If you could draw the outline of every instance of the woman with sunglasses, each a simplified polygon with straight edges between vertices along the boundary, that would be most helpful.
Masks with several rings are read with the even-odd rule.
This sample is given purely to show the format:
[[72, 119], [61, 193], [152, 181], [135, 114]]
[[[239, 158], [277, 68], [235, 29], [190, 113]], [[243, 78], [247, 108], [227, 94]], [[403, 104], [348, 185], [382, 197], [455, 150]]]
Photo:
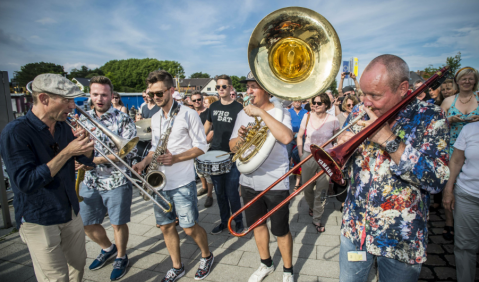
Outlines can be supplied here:
[[342, 112], [335, 117], [338, 119], [340, 126], [340, 128], [342, 128], [347, 118], [351, 112], [354, 106], [358, 104], [359, 102], [357, 98], [353, 95], [348, 95], [350, 96], [346, 96], [341, 106], [344, 112]]
[[[300, 127], [297, 138], [297, 145], [299, 155], [302, 161], [311, 154], [310, 149], [311, 144], [321, 145], [331, 138], [335, 134], [339, 131], [340, 128], [338, 119], [325, 111], [332, 105], [329, 97], [325, 92], [317, 96], [312, 98], [311, 111], [308, 118], [303, 118]], [[318, 232], [325, 232], [325, 227], [321, 223], [321, 218], [324, 211], [324, 204], [320, 197], [328, 192], [329, 184], [329, 177], [324, 173], [320, 178], [306, 187], [304, 190], [306, 201], [309, 207], [309, 214], [313, 219], [313, 224]], [[302, 183], [305, 183], [321, 170], [314, 158], [312, 158], [302, 165]], [[303, 136], [305, 136], [305, 141], [303, 147]], [[332, 147], [331, 143], [326, 149]], [[316, 189], [314, 186], [316, 183]]]
[[124, 105], [118, 92], [114, 91], [113, 93], [112, 100], [112, 106], [116, 109], [122, 112], [127, 113], [127, 109]]

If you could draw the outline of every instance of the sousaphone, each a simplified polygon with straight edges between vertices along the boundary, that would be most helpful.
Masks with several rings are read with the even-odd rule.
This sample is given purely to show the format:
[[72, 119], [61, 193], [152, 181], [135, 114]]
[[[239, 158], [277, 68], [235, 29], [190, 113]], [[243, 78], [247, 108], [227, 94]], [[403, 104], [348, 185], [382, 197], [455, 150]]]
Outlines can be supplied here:
[[[280, 99], [287, 100], [305, 100], [324, 92], [334, 80], [340, 68], [341, 58], [341, 46], [338, 35], [331, 24], [323, 16], [312, 10], [300, 7], [288, 7], [274, 11], [262, 19], [255, 28], [251, 36], [248, 46], [248, 60], [251, 71], [257, 82], [265, 91]], [[233, 158], [240, 172], [248, 174], [257, 169], [264, 161], [270, 153], [276, 141], [267, 128], [260, 125], [261, 121], [256, 119], [256, 125], [252, 126], [253, 132], [248, 134], [248, 140], [254, 140], [254, 142], [248, 141]], [[282, 107], [275, 102], [275, 112], [273, 116], [278, 120], [282, 118]], [[253, 136], [261, 133], [261, 136]]]

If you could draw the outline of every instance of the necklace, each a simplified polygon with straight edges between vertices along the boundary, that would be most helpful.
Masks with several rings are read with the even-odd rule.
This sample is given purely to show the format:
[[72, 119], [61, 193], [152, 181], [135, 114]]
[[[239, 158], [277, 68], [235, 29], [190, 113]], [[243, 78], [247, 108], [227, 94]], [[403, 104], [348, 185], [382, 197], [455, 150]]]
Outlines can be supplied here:
[[474, 95], [474, 93], [470, 95], [469, 99], [465, 102], [463, 102], [459, 97], [459, 101], [463, 104], [466, 104], [467, 103], [471, 100]]

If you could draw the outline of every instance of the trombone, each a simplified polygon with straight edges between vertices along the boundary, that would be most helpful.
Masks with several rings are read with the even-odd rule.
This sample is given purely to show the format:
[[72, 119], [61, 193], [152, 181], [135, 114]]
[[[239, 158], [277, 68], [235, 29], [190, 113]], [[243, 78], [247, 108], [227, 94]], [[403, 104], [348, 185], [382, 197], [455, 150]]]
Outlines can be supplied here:
[[[98, 122], [90, 115], [80, 107], [76, 105], [76, 109], [100, 130], [108, 136], [115, 144], [119, 150], [119, 154], [117, 154], [90, 131], [85, 124], [78, 119], [72, 113], [68, 114], [71, 119], [88, 132], [91, 137], [102, 146], [120, 162], [135, 176], [139, 179], [138, 181], [142, 183], [145, 188], [155, 193], [168, 205], [168, 209], [165, 208], [158, 202], [137, 183], [137, 180], [132, 178], [125, 172], [120, 169], [120, 167], [103, 152], [99, 148], [95, 147], [95, 150], [108, 161], [135, 186], [146, 195], [159, 207], [166, 213], [172, 211], [172, 204], [167, 200], [135, 171], [121, 158], [126, 155], [135, 147], [139, 140], [139, 137], [135, 137], [129, 140], [116, 135], [102, 124]], [[67, 123], [73, 130], [77, 130], [70, 120], [67, 119]]]

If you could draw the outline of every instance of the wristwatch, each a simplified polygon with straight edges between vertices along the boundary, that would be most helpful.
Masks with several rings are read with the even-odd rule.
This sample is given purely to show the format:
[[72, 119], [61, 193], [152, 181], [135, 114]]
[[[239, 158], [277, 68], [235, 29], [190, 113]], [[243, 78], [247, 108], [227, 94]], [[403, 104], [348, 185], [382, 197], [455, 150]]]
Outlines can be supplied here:
[[394, 140], [388, 141], [386, 142], [385, 149], [389, 154], [393, 153], [397, 151], [402, 140], [398, 135]]

